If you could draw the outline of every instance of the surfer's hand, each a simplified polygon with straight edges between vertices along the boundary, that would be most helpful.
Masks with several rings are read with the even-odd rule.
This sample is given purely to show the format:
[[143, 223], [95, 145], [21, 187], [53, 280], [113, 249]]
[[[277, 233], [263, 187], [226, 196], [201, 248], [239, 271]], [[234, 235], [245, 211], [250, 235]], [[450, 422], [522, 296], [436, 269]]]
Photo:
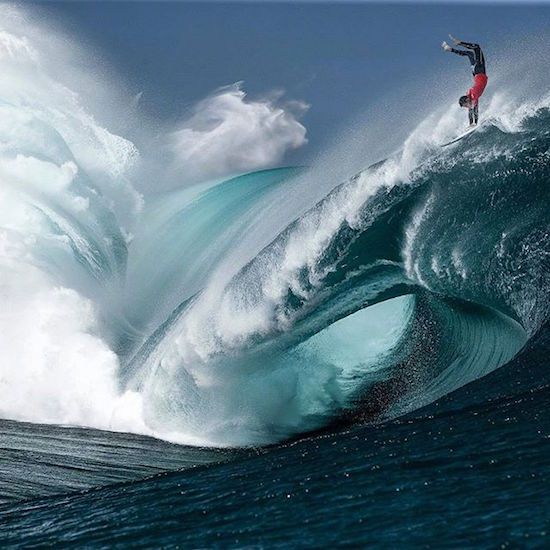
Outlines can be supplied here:
[[446, 51], [451, 51], [452, 49], [445, 40], [444, 42], [443, 40], [441, 47]]
[[450, 34], [449, 33], [449, 37], [451, 40], [455, 45], [459, 45], [461, 42], [461, 40], [457, 39]]

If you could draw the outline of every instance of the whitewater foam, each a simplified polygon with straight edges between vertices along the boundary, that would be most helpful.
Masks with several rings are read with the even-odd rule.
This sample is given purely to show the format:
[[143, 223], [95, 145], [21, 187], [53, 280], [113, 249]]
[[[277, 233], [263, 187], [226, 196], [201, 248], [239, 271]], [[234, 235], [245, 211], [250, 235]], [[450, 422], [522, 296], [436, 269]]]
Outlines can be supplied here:
[[113, 251], [125, 241], [114, 219], [114, 209], [120, 214], [140, 210], [141, 198], [123, 177], [138, 152], [131, 143], [106, 131], [81, 106], [76, 95], [45, 72], [42, 60], [49, 52], [34, 48], [31, 38], [37, 31], [26, 23], [21, 13], [3, 5], [0, 35], [0, 65], [3, 75], [0, 85], [0, 298], [0, 346], [2, 364], [0, 374], [0, 413], [4, 417], [30, 421], [113, 428], [112, 415], [119, 398], [119, 359], [104, 339], [99, 280], [107, 281], [123, 269], [125, 255]]

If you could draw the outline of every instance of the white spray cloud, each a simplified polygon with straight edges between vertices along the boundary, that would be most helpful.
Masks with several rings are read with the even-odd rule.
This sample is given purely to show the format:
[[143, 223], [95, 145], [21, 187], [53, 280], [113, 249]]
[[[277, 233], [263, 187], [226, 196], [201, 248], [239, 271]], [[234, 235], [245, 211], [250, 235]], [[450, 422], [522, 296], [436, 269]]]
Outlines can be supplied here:
[[[4, 293], [0, 318], [0, 349], [2, 353], [0, 373], [0, 414], [14, 419], [67, 424], [92, 424], [108, 428], [117, 394], [116, 376], [119, 360], [98, 335], [97, 318], [92, 303], [71, 289], [52, 286], [39, 271], [20, 266], [8, 266], [4, 258], [0, 266], [2, 273], [1, 282]], [[0, 238], [6, 247], [8, 235], [0, 231]], [[23, 291], [21, 281], [25, 283]]]
[[[131, 178], [143, 176], [143, 162], [134, 143], [105, 129], [87, 107], [78, 86], [72, 87], [84, 56], [69, 40], [42, 23], [37, 24], [23, 11], [4, 5], [0, 7], [0, 233], [0, 418], [97, 427], [108, 429], [152, 433], [142, 420], [142, 398], [139, 393], [125, 390], [120, 381], [121, 360], [111, 345], [119, 335], [110, 319], [124, 317], [120, 287], [126, 263], [125, 228], [132, 228], [144, 199], [135, 189]], [[280, 96], [249, 102], [238, 85], [221, 90], [197, 105], [181, 130], [170, 136], [179, 162], [188, 168], [192, 177], [265, 167], [279, 161], [287, 150], [305, 144], [305, 129], [295, 118], [307, 107], [301, 103], [277, 105]], [[100, 75], [96, 83], [92, 80], [86, 93], [104, 99]]]
[[281, 161], [287, 151], [298, 148], [307, 143], [306, 128], [297, 120], [309, 106], [304, 103], [295, 101], [279, 106], [280, 93], [272, 97], [255, 100], [248, 99], [240, 83], [220, 89], [213, 94], [195, 105], [181, 127], [171, 135], [170, 145], [176, 157], [176, 163], [183, 169], [186, 179], [195, 180], [203, 180], [214, 177], [264, 168], [275, 165]]
[[[34, 151], [41, 149], [49, 157], [57, 160], [61, 157], [77, 157], [79, 166], [95, 177], [95, 185], [112, 207], [128, 221], [142, 206], [142, 198], [128, 181], [126, 174], [139, 158], [139, 152], [132, 142], [105, 129], [88, 110], [83, 107], [79, 95], [67, 86], [66, 82], [72, 83], [84, 72], [80, 67], [84, 55], [74, 43], [43, 24], [35, 25], [28, 13], [9, 5], [1, 5], [0, 10], [0, 65], [2, 72], [0, 83], [0, 151], [12, 154], [26, 149]], [[101, 77], [95, 74], [95, 88], [101, 89]]]
[[[113, 273], [115, 279], [124, 262], [122, 230], [114, 223], [115, 215], [126, 213], [128, 220], [140, 209], [141, 197], [130, 184], [127, 173], [138, 153], [132, 142], [105, 130], [81, 104], [80, 97], [63, 83], [63, 75], [71, 74], [72, 66], [56, 36], [43, 26], [38, 28], [27, 21], [24, 12], [3, 4], [0, 8], [0, 218], [0, 418], [117, 428], [116, 411], [121, 398], [118, 382], [119, 359], [109, 346], [100, 320], [104, 317], [101, 283], [107, 285]], [[110, 249], [110, 242], [120, 243], [117, 253]], [[127, 422], [128, 414], [123, 413], [123, 423]]]

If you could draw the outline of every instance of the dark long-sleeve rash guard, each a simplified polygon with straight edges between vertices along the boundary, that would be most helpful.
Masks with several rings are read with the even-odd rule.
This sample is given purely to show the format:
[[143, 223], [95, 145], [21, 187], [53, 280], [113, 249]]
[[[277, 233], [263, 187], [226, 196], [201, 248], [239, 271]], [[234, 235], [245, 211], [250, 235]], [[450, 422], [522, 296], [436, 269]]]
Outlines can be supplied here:
[[461, 42], [457, 44], [472, 51], [460, 50], [451, 47], [451, 51], [456, 54], [463, 56], [468, 56], [472, 67], [472, 71], [474, 75], [479, 74], [486, 74], [485, 58], [480, 46], [478, 44], [465, 42]]

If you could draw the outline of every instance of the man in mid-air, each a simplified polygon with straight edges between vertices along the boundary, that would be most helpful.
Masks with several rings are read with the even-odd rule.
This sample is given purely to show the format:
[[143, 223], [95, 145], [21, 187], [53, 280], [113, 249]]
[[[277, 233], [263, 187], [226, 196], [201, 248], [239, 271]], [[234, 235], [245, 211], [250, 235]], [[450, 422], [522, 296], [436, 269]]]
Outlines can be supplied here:
[[474, 43], [470, 43], [459, 40], [449, 35], [454, 44], [466, 48], [466, 50], [456, 49], [452, 47], [445, 41], [441, 44], [445, 51], [468, 57], [470, 61], [474, 78], [474, 84], [467, 94], [459, 97], [459, 106], [468, 108], [468, 112], [470, 125], [477, 125], [479, 116], [478, 111], [478, 102], [486, 87], [488, 80], [486, 73], [485, 57], [479, 45]]

